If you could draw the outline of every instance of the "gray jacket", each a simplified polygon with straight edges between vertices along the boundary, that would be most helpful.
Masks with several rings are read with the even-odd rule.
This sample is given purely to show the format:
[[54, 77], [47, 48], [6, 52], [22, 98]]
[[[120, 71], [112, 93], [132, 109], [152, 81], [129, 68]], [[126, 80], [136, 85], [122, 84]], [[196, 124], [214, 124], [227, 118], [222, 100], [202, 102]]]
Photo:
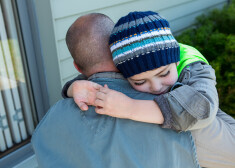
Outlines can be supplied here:
[[[164, 122], [162, 125], [163, 128], [168, 128], [173, 129], [178, 131], [182, 131], [198, 129], [203, 128], [207, 126], [212, 122], [216, 115], [218, 110], [218, 96], [216, 88], [216, 79], [214, 69], [209, 65], [203, 62], [194, 62], [183, 69], [177, 82], [181, 84], [173, 86], [172, 91], [168, 93], [161, 95], [155, 97], [154, 99], [159, 106], [163, 114], [164, 118]], [[66, 93], [68, 88], [74, 80], [86, 79], [83, 75], [79, 75], [79, 76], [70, 81], [66, 83], [62, 91], [62, 96], [67, 97]]]
[[175, 89], [173, 85], [172, 91], [162, 95], [156, 96], [154, 100], [156, 101], [160, 108], [163, 114], [165, 120], [162, 126], [165, 128], [170, 128], [175, 130], [182, 131], [198, 129], [203, 128], [207, 126], [212, 122], [216, 115], [218, 110], [218, 96], [216, 86], [215, 88], [216, 82], [215, 71], [211, 66], [203, 62], [194, 62], [183, 69], [180, 75], [178, 81], [182, 84], [179, 88], [179, 84]]

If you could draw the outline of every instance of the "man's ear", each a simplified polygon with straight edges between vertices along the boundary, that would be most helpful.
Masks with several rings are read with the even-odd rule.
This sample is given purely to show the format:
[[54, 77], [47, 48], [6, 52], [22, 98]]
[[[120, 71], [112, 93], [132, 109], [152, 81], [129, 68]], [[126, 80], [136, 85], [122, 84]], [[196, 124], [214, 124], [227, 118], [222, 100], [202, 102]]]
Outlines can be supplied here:
[[75, 68], [81, 73], [82, 73], [81, 69], [79, 68], [75, 62], [73, 62]]

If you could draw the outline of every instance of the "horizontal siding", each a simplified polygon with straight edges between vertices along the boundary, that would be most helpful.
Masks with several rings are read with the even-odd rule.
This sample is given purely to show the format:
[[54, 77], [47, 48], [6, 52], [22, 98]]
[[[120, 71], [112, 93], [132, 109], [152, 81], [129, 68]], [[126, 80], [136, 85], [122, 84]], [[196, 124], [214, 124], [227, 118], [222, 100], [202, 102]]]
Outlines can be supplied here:
[[63, 85], [70, 80], [75, 78], [76, 76], [77, 78], [78, 72], [75, 72], [77, 73], [70, 75], [72, 76], [65, 77], [67, 78], [62, 79], [62, 85]]
[[215, 8], [221, 9], [224, 5], [224, 3], [219, 3], [215, 5], [207, 8], [205, 8], [196, 12], [188, 14], [188, 15], [178, 18], [172, 21], [171, 22], [171, 26], [174, 31], [174, 35], [179, 34], [184, 30], [188, 28], [194, 24], [195, 20], [196, 17], [202, 14], [208, 12], [206, 11], [211, 10]]
[[62, 71], [61, 72], [61, 76], [64, 78], [66, 78], [73, 75], [73, 74], [77, 74], [77, 71], [73, 65], [73, 59], [71, 58], [64, 60], [61, 62], [61, 67]]
[[58, 56], [60, 61], [64, 61], [69, 58], [71, 58], [71, 56], [67, 47], [65, 40], [64, 39], [62, 40], [58, 40], [57, 42], [59, 53], [58, 51]]
[[[132, 1], [127, 3], [123, 3], [118, 5], [109, 7], [101, 8], [94, 10], [83, 12], [81, 12], [78, 10], [77, 14], [65, 15], [62, 18], [62, 14], [60, 14], [60, 17], [55, 18], [56, 39], [59, 40], [63, 40], [68, 29], [71, 24], [80, 16], [88, 13], [97, 12], [102, 13], [107, 15], [115, 22], [122, 16], [123, 16], [129, 13], [130, 11], [139, 10], [145, 11], [146, 10], [158, 11], [162, 10], [167, 9], [170, 7], [179, 6], [179, 4], [182, 4], [187, 3], [192, 1], [190, 0], [176, 0], [178, 1], [171, 0], [167, 0], [156, 2], [156, 0], [151, 0], [143, 1], [145, 0], [140, 0], [138, 1]], [[57, 8], [57, 5], [53, 5], [52, 8], [55, 7]], [[53, 12], [54, 13], [52, 14], [57, 16], [57, 13]], [[61, 10], [60, 13], [64, 13]]]
[[[68, 0], [70, 1], [62, 0], [51, 0], [52, 4], [54, 18], [56, 19], [65, 17], [73, 15], [77, 15], [79, 13], [84, 13], [88, 11], [93, 11], [104, 8], [108, 8], [110, 7], [128, 3], [132, 1], [137, 1], [135, 0], [113, 0], [115, 1], [109, 0], [97, 0], [99, 1], [89, 0], [82, 1], [76, 0]], [[62, 12], [61, 10], [62, 8]]]
[[125, 15], [131, 11], [141, 11], [150, 10], [158, 12], [166, 18], [170, 23], [173, 32], [178, 32], [192, 25], [194, 21], [195, 17], [211, 9], [216, 7], [221, 8], [226, 2], [226, 0], [166, 0], [162, 1], [158, 0], [118, 0], [114, 1], [106, 0], [101, 0], [97, 1], [91, 0], [82, 1], [74, 0], [70, 0], [69, 3], [65, 0], [51, 0], [52, 12], [53, 17], [54, 21], [54, 29], [57, 47], [58, 59], [60, 65], [61, 81], [62, 85], [67, 81], [71, 79], [77, 75], [77, 71], [72, 65], [73, 61], [65, 43], [65, 36], [67, 31], [69, 27], [78, 17], [88, 13], [97, 12], [102, 13], [108, 15], [115, 23], [120, 17]]
[[[196, 17], [214, 8], [222, 8], [226, 1], [224, 0], [196, 0], [189, 3], [186, 3], [176, 7], [161, 11], [159, 12], [166, 18], [167, 18], [170, 23], [171, 28], [173, 32], [179, 32], [179, 31], [188, 27], [194, 23]], [[176, 13], [177, 15], [174, 14]]]
[[166, 9], [167, 10], [160, 11], [161, 14], [165, 16], [168, 20], [170, 22], [171, 22], [178, 19], [179, 18], [184, 17], [191, 14], [196, 13], [200, 11], [208, 8], [213, 7], [219, 4], [224, 4], [225, 0], [196, 0], [192, 1], [188, 2], [190, 3], [185, 3], [175, 7]]

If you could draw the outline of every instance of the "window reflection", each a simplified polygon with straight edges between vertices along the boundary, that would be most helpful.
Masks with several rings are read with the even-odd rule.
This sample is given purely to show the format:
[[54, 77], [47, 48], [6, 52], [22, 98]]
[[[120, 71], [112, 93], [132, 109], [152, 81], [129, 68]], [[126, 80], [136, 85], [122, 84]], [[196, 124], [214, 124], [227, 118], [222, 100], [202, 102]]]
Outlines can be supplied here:
[[34, 129], [35, 125], [34, 106], [30, 90], [30, 84], [27, 75], [27, 67], [25, 63], [22, 47], [22, 43], [20, 40], [19, 27], [14, 4], [8, 0], [2, 0], [0, 3], [0, 157], [9, 149], [29, 139]]

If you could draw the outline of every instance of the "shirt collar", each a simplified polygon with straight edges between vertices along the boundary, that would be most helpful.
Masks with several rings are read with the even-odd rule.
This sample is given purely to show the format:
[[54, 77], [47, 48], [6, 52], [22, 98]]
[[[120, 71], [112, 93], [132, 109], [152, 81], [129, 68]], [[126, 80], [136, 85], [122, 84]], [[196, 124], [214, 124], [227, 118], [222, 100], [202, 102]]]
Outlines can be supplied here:
[[88, 80], [92, 80], [98, 78], [106, 78], [121, 79], [125, 79], [121, 73], [113, 72], [99, 72], [101, 73], [97, 73], [92, 75], [88, 78]]

